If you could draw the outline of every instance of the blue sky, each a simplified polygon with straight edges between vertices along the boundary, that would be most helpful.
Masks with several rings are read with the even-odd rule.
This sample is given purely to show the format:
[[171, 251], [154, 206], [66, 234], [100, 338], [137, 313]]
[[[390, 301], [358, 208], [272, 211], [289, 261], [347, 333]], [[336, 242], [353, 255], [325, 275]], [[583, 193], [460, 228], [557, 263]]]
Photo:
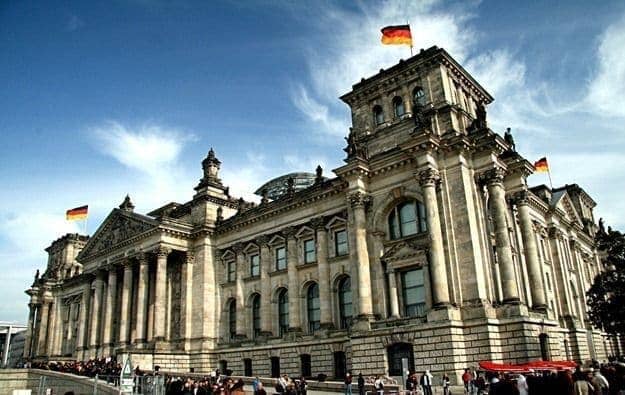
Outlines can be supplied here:
[[[25, 322], [27, 297], [24, 293], [36, 269], [46, 267], [44, 248], [64, 233], [78, 230], [77, 224], [64, 221], [64, 210], [84, 204], [90, 205], [89, 232], [129, 193], [141, 213], [171, 201], [188, 201], [200, 176], [200, 162], [212, 146], [222, 162], [222, 177], [234, 194], [252, 198], [252, 192], [266, 180], [289, 171], [311, 171], [320, 163], [327, 171], [340, 165], [350, 118], [348, 109], [338, 98], [356, 82], [409, 56], [407, 47], [381, 46], [379, 29], [385, 25], [411, 22], [416, 49], [437, 45], [445, 48], [470, 71], [497, 100], [489, 107], [490, 127], [500, 132], [511, 126], [519, 151], [531, 161], [547, 155], [555, 185], [577, 182], [599, 202], [595, 213], [616, 228], [625, 229], [624, 177], [625, 161], [625, 3], [617, 1], [504, 2], [498, 1], [292, 2], [179, 1], [115, 0], [106, 2], [51, 1], [47, 2], [5, 1], [0, 4], [0, 212], [0, 256], [5, 284], [0, 292], [0, 320]], [[531, 185], [548, 182], [543, 175], [530, 176]]]

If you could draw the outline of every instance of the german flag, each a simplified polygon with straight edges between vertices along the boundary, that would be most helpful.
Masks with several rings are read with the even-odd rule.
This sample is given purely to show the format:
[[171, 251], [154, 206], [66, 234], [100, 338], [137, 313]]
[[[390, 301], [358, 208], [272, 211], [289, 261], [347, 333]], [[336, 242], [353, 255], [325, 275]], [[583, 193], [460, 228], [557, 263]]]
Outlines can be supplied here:
[[548, 163], [546, 157], [543, 157], [534, 163], [535, 170], [538, 174], [539, 173], [549, 172], [549, 168]]
[[70, 209], [66, 211], [66, 219], [70, 221], [77, 220], [81, 220], [87, 218], [88, 214], [88, 205], [84, 205], [76, 208]]
[[412, 39], [410, 27], [409, 25], [398, 25], [394, 26], [388, 26], [381, 29], [382, 34], [381, 43], [388, 45], [401, 45], [403, 44], [412, 46]]

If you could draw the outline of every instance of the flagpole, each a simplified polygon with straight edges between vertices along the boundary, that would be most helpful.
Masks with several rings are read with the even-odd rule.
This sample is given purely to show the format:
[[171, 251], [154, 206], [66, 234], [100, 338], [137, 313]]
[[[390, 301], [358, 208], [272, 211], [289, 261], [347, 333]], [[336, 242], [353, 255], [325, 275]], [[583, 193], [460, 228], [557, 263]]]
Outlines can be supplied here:
[[547, 171], [550, 184], [550, 187], [552, 191], [553, 189], [553, 185], [551, 176], [549, 168], [548, 167]]
[[[412, 58], [413, 54], [413, 46], [412, 41], [411, 39], [410, 50], [410, 55]], [[408, 21], [407, 19], [406, 23], [408, 26], [410, 30], [410, 28], [409, 19]]]

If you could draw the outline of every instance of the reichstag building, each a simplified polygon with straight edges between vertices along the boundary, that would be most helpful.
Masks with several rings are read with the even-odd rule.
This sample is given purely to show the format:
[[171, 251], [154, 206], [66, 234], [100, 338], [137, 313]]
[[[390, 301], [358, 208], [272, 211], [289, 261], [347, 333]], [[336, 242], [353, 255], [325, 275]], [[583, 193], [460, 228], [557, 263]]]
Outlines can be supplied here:
[[434, 374], [451, 373], [456, 380], [463, 369], [481, 360], [515, 362], [542, 359], [585, 361], [622, 353], [624, 344], [594, 328], [588, 323], [584, 294], [601, 267], [593, 239], [597, 229], [593, 215], [594, 200], [576, 183], [554, 188], [526, 184], [535, 167], [516, 151], [511, 135], [502, 136], [488, 127], [486, 109], [494, 98], [442, 48], [433, 47], [357, 83], [340, 99], [351, 108], [352, 124], [347, 138], [345, 164], [326, 176], [320, 167], [313, 173], [290, 173], [259, 186], [260, 203], [251, 203], [231, 195], [220, 179], [221, 162], [212, 149], [201, 163], [202, 173], [191, 202], [167, 204], [146, 214], [137, 213], [129, 197], [110, 213], [93, 235], [67, 234], [50, 244], [46, 269], [26, 292], [31, 296], [25, 357], [44, 360], [85, 359], [131, 353], [134, 365], [181, 372], [231, 369], [235, 375], [274, 377], [279, 374], [342, 377], [348, 369], [355, 373], [400, 375], [402, 357], [416, 370], [430, 369]]

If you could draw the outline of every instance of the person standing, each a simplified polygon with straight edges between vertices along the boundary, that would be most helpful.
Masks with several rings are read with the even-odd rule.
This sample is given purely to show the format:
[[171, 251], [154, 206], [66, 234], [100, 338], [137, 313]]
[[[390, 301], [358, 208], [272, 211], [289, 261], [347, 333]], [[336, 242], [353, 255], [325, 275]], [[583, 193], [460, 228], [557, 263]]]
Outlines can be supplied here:
[[525, 376], [521, 374], [519, 374], [517, 378], [517, 388], [519, 392], [519, 395], [528, 395], [528, 390], [529, 388]]
[[358, 386], [359, 395], [365, 395], [365, 380], [362, 374], [363, 373], [359, 373], [357, 382]]
[[345, 395], [352, 395], [352, 377], [351, 372], [347, 372], [344, 382], [345, 385], [344, 392]]
[[472, 378], [472, 376], [468, 368], [467, 368], [463, 374], [462, 377], [463, 382], [465, 389], [465, 394], [470, 394], [470, 385]]
[[429, 370], [426, 370], [421, 377], [420, 383], [422, 387], [424, 395], [432, 395], [432, 388], [431, 390], [433, 376], [430, 374]]
[[383, 395], [384, 393], [384, 385], [383, 380], [379, 377], [381, 376], [376, 376], [374, 383], [374, 386], [378, 395]]
[[443, 395], [449, 395], [450, 387], [450, 381], [449, 376], [445, 373], [443, 374], [442, 381]]
[[307, 383], [304, 377], [305, 376], [301, 376], [299, 381], [297, 384], [297, 391], [298, 395], [306, 395], [307, 393]]

